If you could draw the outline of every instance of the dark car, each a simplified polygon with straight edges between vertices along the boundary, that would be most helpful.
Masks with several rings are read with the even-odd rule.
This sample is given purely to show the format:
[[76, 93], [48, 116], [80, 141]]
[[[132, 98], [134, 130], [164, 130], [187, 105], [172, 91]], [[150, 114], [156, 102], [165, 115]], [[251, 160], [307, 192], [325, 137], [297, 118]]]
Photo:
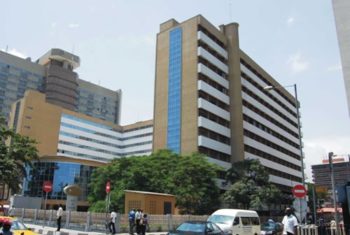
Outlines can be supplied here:
[[278, 222], [274, 222], [273, 220], [268, 220], [268, 221], [262, 224], [261, 227], [261, 235], [278, 235], [282, 234], [283, 226], [282, 224]]
[[176, 228], [176, 230], [169, 232], [168, 235], [226, 235], [217, 225], [211, 222], [207, 221], [188, 221], [183, 223]]

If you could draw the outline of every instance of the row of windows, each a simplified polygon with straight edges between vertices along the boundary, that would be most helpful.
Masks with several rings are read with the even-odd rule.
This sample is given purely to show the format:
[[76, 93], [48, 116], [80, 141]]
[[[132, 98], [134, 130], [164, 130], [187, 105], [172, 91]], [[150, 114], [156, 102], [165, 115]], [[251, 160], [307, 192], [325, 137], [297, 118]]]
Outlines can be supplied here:
[[199, 110], [198, 108], [198, 116], [207, 118], [208, 119], [212, 121], [228, 128], [229, 128], [230, 122], [226, 120], [210, 112], [209, 112], [206, 110], [200, 108]]
[[[62, 131], [60, 131], [59, 134], [65, 136], [71, 137], [74, 138], [88, 141], [100, 144], [117, 148], [122, 149], [126, 148], [140, 145], [148, 143], [150, 143], [153, 141], [141, 142], [133, 144], [125, 145], [118, 145], [103, 141], [90, 138], [86, 137], [87, 136], [82, 136], [66, 132]], [[139, 137], [152, 136], [152, 133], [150, 133], [141, 136]], [[133, 138], [135, 138], [134, 136]]]
[[87, 159], [87, 158], [90, 159], [100, 161], [106, 162], [107, 161], [111, 159], [103, 158], [87, 154], [78, 153], [70, 151], [59, 149], [58, 148], [57, 152], [60, 153], [72, 156], [75, 156]]
[[62, 116], [62, 118], [65, 118], [76, 121], [86, 124], [96, 127], [103, 128], [103, 129], [112, 130], [112, 127], [98, 123], [90, 121], [80, 118], [79, 118], [75, 116], [63, 113]]
[[243, 106], [251, 110], [255, 113], [261, 116], [272, 123], [285, 131], [296, 138], [299, 138], [297, 133], [296, 133], [285, 126], [270, 116], [253, 105], [247, 101], [246, 100], [242, 100], [242, 102]]
[[225, 144], [230, 145], [230, 138], [227, 137], [212, 131], [207, 129], [203, 127], [199, 127], [198, 130], [198, 135], [203, 136], [204, 136], [211, 139]]
[[199, 56], [198, 59], [198, 63], [200, 63], [211, 69], [211, 70], [220, 76], [227, 80], [227, 74], [219, 68], [214, 65], [210, 62], [204, 58]]
[[201, 80], [205, 82], [210, 85], [224, 94], [228, 95], [228, 89], [227, 89], [218, 83], [214, 81], [205, 75], [201, 73], [199, 73], [198, 76], [198, 80]]
[[225, 47], [224, 43], [211, 33], [209, 33], [211, 32], [202, 26], [203, 25], [198, 25], [198, 29], [196, 30], [200, 31], [210, 38], [220, 46], [225, 49], [227, 47]]
[[203, 41], [199, 40], [198, 43], [198, 47], [202, 47], [203, 48], [216, 58], [225, 64], [227, 64], [227, 61], [223, 56], [213, 49]]
[[244, 114], [243, 115], [243, 120], [244, 120], [253, 125], [257, 127], [265, 132], [270, 134], [281, 140], [290, 145], [298, 149], [299, 149], [299, 145], [282, 135], [268, 127], [250, 117]]
[[298, 160], [300, 160], [300, 156], [278, 145], [252, 132], [245, 129], [244, 130], [244, 135], [259, 142], [274, 149], [287, 155]]
[[267, 96], [273, 100], [277, 103], [292, 115], [295, 117], [297, 117], [297, 114], [286, 105], [274, 96], [268, 91], [267, 91], [255, 81], [243, 72], [241, 72], [241, 76], [247, 81], [262, 92]]
[[214, 105], [219, 107], [224, 110], [229, 111], [229, 105], [221, 101], [215, 97], [201, 90], [199, 90], [198, 93], [198, 98], [202, 98], [211, 103], [214, 104]]
[[[199, 152], [208, 156], [215, 159], [226, 162], [231, 162], [231, 156], [227, 154], [211, 149], [201, 146], [199, 146], [198, 149]], [[219, 177], [223, 179], [225, 177]], [[225, 171], [224, 176], [226, 173]]]
[[245, 144], [244, 147], [245, 152], [247, 152], [265, 159], [282, 165], [295, 170], [300, 171], [301, 171], [301, 166], [296, 165], [290, 162], [286, 161], [282, 159], [272, 155], [256, 148], [252, 146]]
[[287, 179], [291, 180], [292, 181], [301, 182], [302, 180], [301, 178], [294, 175], [289, 174], [285, 172], [278, 171], [278, 170], [270, 168], [265, 166], [270, 175], [272, 175]]
[[[253, 73], [268, 85], [272, 85], [270, 81], [269, 81], [257, 72], [255, 69], [242, 59], [240, 61], [241, 65], [242, 64], [246, 67]], [[279, 90], [278, 89], [274, 90], [288, 102], [293, 106], [295, 106], [295, 102], [293, 101]]]
[[242, 91], [244, 92], [266, 107], [271, 110], [283, 119], [292, 125], [296, 127], [298, 127], [297, 123], [295, 122], [285, 115], [278, 110], [263, 99], [248, 89], [247, 87], [243, 86], [242, 87]]
[[91, 150], [96, 152], [108, 154], [113, 155], [120, 156], [120, 153], [118, 152], [111, 151], [104, 149], [97, 148], [81, 144], [72, 143], [67, 141], [60, 140], [59, 143], [59, 144], [63, 144], [64, 145], [78, 147], [78, 148]]

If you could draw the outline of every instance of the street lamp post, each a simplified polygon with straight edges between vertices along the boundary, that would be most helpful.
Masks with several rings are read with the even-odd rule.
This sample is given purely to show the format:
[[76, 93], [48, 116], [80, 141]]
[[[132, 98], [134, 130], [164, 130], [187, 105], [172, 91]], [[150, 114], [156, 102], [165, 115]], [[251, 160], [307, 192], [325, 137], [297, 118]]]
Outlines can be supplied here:
[[328, 156], [329, 160], [329, 165], [331, 173], [331, 180], [332, 188], [333, 204], [335, 211], [335, 215], [336, 231], [336, 235], [340, 234], [338, 233], [338, 213], [336, 197], [335, 184], [334, 177], [334, 173], [332, 157], [334, 156], [333, 152], [329, 152]]
[[300, 152], [301, 168], [302, 178], [302, 182], [303, 186], [305, 186], [305, 182], [304, 167], [304, 163], [303, 159], [304, 155], [303, 154], [302, 143], [301, 128], [300, 117], [300, 113], [299, 109], [300, 107], [298, 99], [297, 89], [297, 85], [295, 84], [291, 85], [283, 86], [267, 86], [263, 88], [266, 90], [275, 90], [280, 88], [291, 87], [293, 86], [294, 87], [294, 91], [295, 103], [297, 114], [298, 133], [299, 146]]

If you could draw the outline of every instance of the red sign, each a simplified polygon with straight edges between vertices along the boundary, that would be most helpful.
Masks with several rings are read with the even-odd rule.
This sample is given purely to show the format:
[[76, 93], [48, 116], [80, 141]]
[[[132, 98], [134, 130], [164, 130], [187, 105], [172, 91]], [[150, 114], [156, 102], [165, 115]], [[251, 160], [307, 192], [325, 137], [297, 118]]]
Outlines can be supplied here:
[[43, 186], [43, 191], [47, 193], [51, 192], [52, 190], [52, 185], [51, 181], [44, 181]]
[[111, 190], [110, 181], [107, 181], [106, 186], [106, 193], [108, 194], [110, 191]]
[[303, 185], [299, 184], [297, 185], [295, 185], [292, 190], [292, 192], [294, 196], [294, 197], [298, 198], [302, 198], [306, 196], [307, 191]]

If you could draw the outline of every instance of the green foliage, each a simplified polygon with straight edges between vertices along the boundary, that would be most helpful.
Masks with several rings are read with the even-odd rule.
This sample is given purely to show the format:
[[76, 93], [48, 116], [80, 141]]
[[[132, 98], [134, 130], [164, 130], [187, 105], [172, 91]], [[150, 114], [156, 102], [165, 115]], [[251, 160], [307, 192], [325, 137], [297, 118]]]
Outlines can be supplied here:
[[8, 128], [5, 122], [4, 118], [0, 117], [0, 184], [7, 184], [12, 191], [12, 193], [18, 192], [20, 183], [22, 182], [23, 177], [26, 177], [25, 164], [32, 166], [32, 161], [38, 159], [38, 152], [36, 148], [36, 142], [28, 137], [22, 136], [14, 131]]
[[232, 184], [229, 190], [225, 192], [224, 197], [225, 202], [234, 207], [243, 207], [244, 209], [248, 209], [252, 208], [257, 209], [261, 209], [264, 204], [268, 206], [273, 203], [278, 203], [280, 199], [281, 192], [276, 186], [268, 182], [269, 177], [268, 173], [258, 160], [248, 159], [250, 160], [246, 160], [234, 163], [232, 167], [227, 172], [226, 178]]
[[203, 155], [198, 154], [194, 154], [187, 156], [180, 156], [167, 150], [162, 150], [147, 156], [136, 156], [114, 160], [107, 166], [100, 167], [93, 172], [92, 179], [90, 184], [91, 190], [89, 197], [89, 202], [93, 205], [90, 210], [95, 211], [95, 204], [105, 200], [106, 195], [105, 186], [107, 180], [111, 180], [111, 207], [117, 207], [120, 211], [124, 211], [124, 190], [133, 190], [154, 192], [167, 193], [176, 195], [177, 205], [181, 213], [202, 214], [208, 213], [215, 209], [219, 204], [218, 200], [219, 196], [219, 190], [214, 180], [218, 168], [214, 165], [208, 162]]

